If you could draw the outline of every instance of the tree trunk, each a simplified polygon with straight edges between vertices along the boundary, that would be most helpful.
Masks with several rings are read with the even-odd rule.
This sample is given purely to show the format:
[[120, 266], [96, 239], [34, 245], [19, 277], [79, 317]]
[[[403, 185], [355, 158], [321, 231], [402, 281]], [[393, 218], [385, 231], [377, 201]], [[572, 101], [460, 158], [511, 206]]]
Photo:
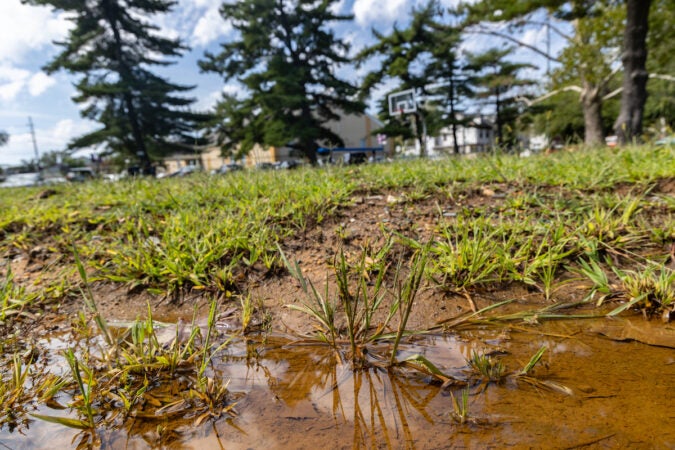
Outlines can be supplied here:
[[501, 113], [501, 106], [499, 86], [495, 90], [495, 114], [497, 137], [497, 145], [501, 148], [503, 145], [503, 127]]
[[312, 166], [316, 166], [318, 161], [317, 158], [317, 154], [318, 146], [313, 142], [304, 142], [301, 149], [306, 158], [307, 158]]
[[451, 125], [452, 134], [453, 140], [453, 152], [456, 156], [457, 155], [461, 152], [460, 151], [459, 145], [457, 141], [457, 125], [458, 125], [456, 121], [452, 121], [454, 122]]
[[108, 12], [107, 17], [112, 30], [115, 43], [115, 50], [119, 73], [120, 78], [125, 85], [125, 90], [122, 97], [126, 110], [134, 141], [136, 148], [136, 156], [140, 158], [142, 169], [145, 174], [149, 174], [152, 172], [151, 163], [146, 147], [137, 112], [134, 104], [129, 85], [132, 78], [131, 73], [122, 53], [122, 40], [117, 21], [115, 9], [120, 8], [116, 2], [110, 3], [106, 1], [103, 5]]
[[648, 78], [648, 73], [646, 69], [647, 49], [646, 41], [648, 29], [648, 19], [651, 0], [626, 0], [627, 18], [624, 35], [622, 59], [623, 69], [623, 81], [620, 113], [614, 125], [614, 130], [620, 145], [639, 139], [642, 132], [642, 121], [647, 94], [646, 86]]
[[420, 111], [419, 113], [414, 114], [414, 118], [416, 125], [416, 129], [417, 139], [420, 146], [420, 158], [427, 158], [427, 151], [426, 140], [427, 136], [425, 119]]
[[584, 82], [584, 87], [581, 96], [581, 101], [583, 109], [585, 130], [585, 144], [588, 146], [596, 146], [604, 144], [604, 137], [602, 123], [602, 99], [596, 87], [589, 86]]
[[[310, 163], [313, 166], [317, 165], [318, 161], [317, 156], [317, 151], [319, 147], [314, 139], [308, 136], [299, 137], [299, 148]], [[312, 118], [312, 112], [308, 104], [301, 105], [301, 113], [299, 119], [309, 129], [313, 121]], [[302, 96], [307, 94], [303, 86]]]
[[453, 139], [453, 152], [455, 155], [459, 154], [459, 146], [457, 140], [457, 120], [455, 108], [455, 96], [456, 94], [454, 84], [454, 76], [450, 76], [450, 116], [452, 121], [451, 126], [452, 133]]

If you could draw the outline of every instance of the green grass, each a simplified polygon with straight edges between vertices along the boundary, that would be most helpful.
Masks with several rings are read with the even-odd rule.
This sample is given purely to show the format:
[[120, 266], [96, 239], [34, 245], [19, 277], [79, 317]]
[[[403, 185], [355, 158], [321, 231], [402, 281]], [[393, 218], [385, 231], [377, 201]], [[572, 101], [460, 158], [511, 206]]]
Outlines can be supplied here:
[[[282, 266], [276, 245], [321, 223], [356, 196], [391, 192], [407, 193], [403, 200], [412, 207], [421, 199], [435, 199], [441, 208], [450, 204], [457, 213], [457, 218], [439, 218], [430, 253], [434, 256], [426, 271], [445, 290], [466, 294], [477, 288], [503, 283], [523, 283], [538, 290], [548, 301], [555, 301], [556, 291], [564, 284], [567, 268], [579, 265], [581, 260], [613, 258], [627, 267], [637, 259], [659, 264], [667, 254], [664, 248], [675, 240], [672, 197], [652, 193], [656, 180], [675, 176], [675, 151], [671, 148], [632, 147], [618, 150], [600, 149], [521, 158], [505, 155], [484, 155], [473, 159], [455, 158], [433, 161], [408, 161], [355, 167], [307, 169], [284, 173], [246, 171], [226, 177], [197, 176], [183, 179], [136, 179], [113, 183], [98, 182], [54, 187], [56, 194], [40, 199], [37, 195], [42, 188], [7, 189], [0, 199], [0, 255], [27, 254], [39, 246], [46, 257], [59, 267], [68, 267], [73, 260], [70, 249], [75, 243], [92, 281], [103, 280], [139, 287], [160, 295], [197, 290], [212, 294], [239, 292], [238, 275], [252, 268], [273, 273]], [[3, 316], [31, 310], [32, 303], [77, 292], [77, 283], [67, 274], [58, 281], [18, 286], [5, 281], [3, 290], [25, 288], [22, 294], [3, 297]], [[486, 185], [506, 192], [506, 198], [487, 207], [474, 207], [470, 194]], [[630, 186], [620, 193], [615, 190], [618, 185]]]

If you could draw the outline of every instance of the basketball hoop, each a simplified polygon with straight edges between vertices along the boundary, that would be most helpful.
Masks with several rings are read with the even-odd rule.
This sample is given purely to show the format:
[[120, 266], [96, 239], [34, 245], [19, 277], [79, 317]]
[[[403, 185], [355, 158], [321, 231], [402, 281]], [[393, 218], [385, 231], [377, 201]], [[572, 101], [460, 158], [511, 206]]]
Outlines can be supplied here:
[[393, 93], [388, 96], [389, 110], [390, 116], [401, 116], [405, 114], [414, 114], [417, 110], [417, 105], [415, 93], [413, 89]]

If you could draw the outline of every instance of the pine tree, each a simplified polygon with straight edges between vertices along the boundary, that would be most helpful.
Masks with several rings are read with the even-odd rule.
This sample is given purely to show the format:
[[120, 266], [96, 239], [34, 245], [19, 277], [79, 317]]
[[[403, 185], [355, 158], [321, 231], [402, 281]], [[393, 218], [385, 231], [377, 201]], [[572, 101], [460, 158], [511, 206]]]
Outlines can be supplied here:
[[458, 130], [459, 126], [466, 126], [472, 119], [465, 114], [465, 102], [474, 96], [469, 77], [459, 59], [457, 48], [460, 42], [460, 30], [452, 27], [435, 23], [435, 38], [431, 50], [431, 59], [425, 70], [425, 77], [437, 86], [430, 89], [430, 96], [436, 99], [436, 103], [442, 114], [439, 120], [442, 126], [449, 126], [453, 137], [453, 150], [454, 154], [459, 154]]
[[510, 48], [500, 49], [493, 48], [479, 54], [468, 54], [467, 69], [476, 74], [471, 77], [471, 82], [474, 86], [476, 98], [486, 100], [486, 102], [494, 107], [497, 141], [498, 145], [512, 146], [515, 142], [516, 120], [519, 114], [520, 98], [523, 94], [520, 89], [535, 84], [532, 80], [519, 78], [519, 72], [526, 68], [533, 68], [531, 64], [509, 62], [504, 58], [514, 50]]
[[432, 134], [444, 125], [441, 117], [442, 111], [438, 108], [448, 98], [436, 89], [430, 89], [438, 80], [443, 83], [447, 82], [447, 62], [454, 59], [453, 51], [447, 28], [435, 19], [443, 13], [437, 1], [431, 0], [423, 6], [412, 10], [412, 19], [407, 28], [402, 29], [395, 27], [388, 36], [373, 30], [378, 42], [360, 52], [356, 59], [362, 63], [373, 57], [381, 57], [379, 69], [367, 74], [362, 85], [362, 96], [367, 96], [378, 85], [387, 80], [395, 80], [399, 82], [396, 91], [412, 90], [425, 99], [416, 112], [408, 118], [400, 116], [390, 117], [387, 100], [380, 102], [379, 115], [386, 125], [381, 133], [393, 137], [405, 138], [410, 137], [408, 120], [412, 121], [412, 126], [417, 132], [415, 136], [419, 144], [422, 157], [426, 156], [425, 136], [420, 132], [425, 127], [428, 134]]
[[327, 121], [338, 120], [340, 113], [362, 113], [366, 106], [356, 99], [357, 87], [335, 75], [339, 66], [349, 63], [349, 46], [336, 37], [330, 26], [340, 22], [350, 21], [353, 17], [333, 13], [337, 0], [243, 0], [232, 3], [223, 3], [220, 11], [224, 19], [230, 21], [239, 34], [238, 40], [221, 44], [222, 50], [219, 54], [207, 53], [199, 65], [203, 71], [219, 73], [227, 80], [237, 79], [243, 83], [245, 91], [240, 98], [225, 97], [217, 108], [220, 123], [216, 126], [224, 149], [234, 149], [240, 154], [248, 153], [255, 144], [267, 146], [286, 146], [298, 150], [312, 162], [316, 162], [316, 151], [320, 145], [343, 145], [342, 139], [326, 126]]
[[151, 67], [171, 64], [166, 58], [179, 56], [187, 49], [179, 41], [159, 36], [157, 27], [141, 18], [150, 15], [168, 13], [177, 2], [170, 0], [23, 0], [33, 5], [49, 5], [72, 14], [74, 25], [65, 41], [56, 43], [64, 49], [44, 69], [49, 73], [61, 70], [82, 75], [75, 87], [79, 93], [72, 99], [83, 106], [82, 116], [100, 123], [102, 128], [73, 140], [68, 147], [75, 148], [103, 145], [111, 152], [137, 155], [145, 169], [150, 169], [151, 159], [181, 149], [194, 142], [193, 132], [209, 117], [188, 110], [194, 99], [180, 96], [194, 87], [174, 84], [150, 71]]

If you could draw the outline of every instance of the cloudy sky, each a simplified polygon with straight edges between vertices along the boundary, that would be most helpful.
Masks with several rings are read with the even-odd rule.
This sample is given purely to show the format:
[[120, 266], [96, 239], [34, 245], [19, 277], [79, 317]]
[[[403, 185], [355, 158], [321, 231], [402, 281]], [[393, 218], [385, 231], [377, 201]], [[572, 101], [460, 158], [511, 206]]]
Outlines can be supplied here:
[[[33, 157], [34, 153], [28, 124], [30, 116], [34, 124], [39, 151], [62, 150], [70, 139], [96, 128], [96, 124], [81, 119], [77, 108], [71, 99], [75, 92], [72, 84], [75, 79], [62, 71], [48, 76], [40, 68], [59, 51], [53, 42], [63, 39], [67, 34], [70, 24], [66, 17], [48, 8], [23, 5], [20, 0], [0, 0], [0, 129], [10, 133], [10, 144], [0, 148], [0, 165], [15, 164]], [[232, 29], [217, 13], [222, 0], [178, 0], [178, 4], [172, 14], [148, 19], [161, 27], [165, 36], [180, 37], [192, 49], [163, 73], [174, 82], [197, 86], [191, 94], [197, 99], [196, 107], [205, 109], [212, 106], [223, 90], [237, 89], [215, 75], [200, 74], [196, 64], [206, 50], [217, 51], [218, 44], [232, 36]], [[396, 23], [404, 26], [409, 10], [423, 0], [342, 0], [339, 4], [340, 12], [354, 14], [354, 22], [338, 31], [357, 48], [372, 42], [372, 27], [386, 33]], [[457, 0], [442, 0], [445, 7], [454, 4]], [[531, 36], [533, 41], [539, 36]]]

